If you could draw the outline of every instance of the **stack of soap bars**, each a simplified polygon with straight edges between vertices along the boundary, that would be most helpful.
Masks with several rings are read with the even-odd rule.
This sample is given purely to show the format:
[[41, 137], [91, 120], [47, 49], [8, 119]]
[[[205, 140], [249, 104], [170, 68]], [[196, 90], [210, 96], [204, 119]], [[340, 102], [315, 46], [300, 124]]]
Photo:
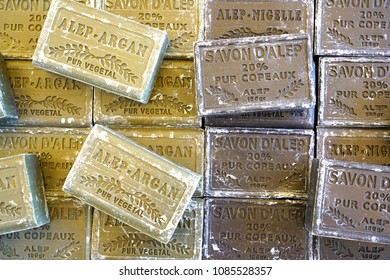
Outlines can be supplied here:
[[115, 0], [36, 0], [20, 4], [10, 1], [0, 2], [0, 259], [61, 260], [101, 259], [310, 260], [390, 259], [390, 56], [389, 47], [390, 7], [387, 1], [252, 0]]

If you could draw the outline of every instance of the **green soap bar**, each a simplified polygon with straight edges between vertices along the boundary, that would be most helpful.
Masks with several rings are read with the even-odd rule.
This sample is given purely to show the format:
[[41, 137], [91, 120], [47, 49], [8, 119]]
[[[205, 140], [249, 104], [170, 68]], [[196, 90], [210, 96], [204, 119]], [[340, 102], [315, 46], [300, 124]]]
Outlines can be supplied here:
[[12, 232], [19, 231], [36, 227], [43, 225], [49, 222], [49, 218], [48, 209], [45, 196], [43, 179], [37, 155], [31, 154], [22, 154], [0, 159], [0, 234], [4, 234]]
[[200, 175], [153, 152], [119, 133], [100, 125], [95, 125], [88, 136], [75, 162], [64, 183], [63, 190], [124, 223], [130, 225], [141, 232], [163, 243], [168, 243], [184, 211], [201, 179]]
[[5, 120], [14, 119], [18, 119], [18, 113], [16, 107], [13, 91], [10, 82], [7, 69], [5, 65], [5, 62], [1, 53], [0, 54], [0, 122]]

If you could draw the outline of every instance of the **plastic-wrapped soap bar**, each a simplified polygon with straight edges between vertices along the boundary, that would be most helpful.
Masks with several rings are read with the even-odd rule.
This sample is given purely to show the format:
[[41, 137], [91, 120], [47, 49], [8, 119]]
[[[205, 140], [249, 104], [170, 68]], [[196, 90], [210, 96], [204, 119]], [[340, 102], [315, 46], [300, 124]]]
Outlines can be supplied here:
[[198, 42], [195, 46], [195, 66], [199, 103], [199, 111], [201, 115], [229, 114], [267, 110], [308, 109], [314, 107], [315, 100], [314, 87], [314, 66], [312, 58], [310, 40], [307, 34], [299, 35], [287, 35], [229, 39]]
[[62, 186], [90, 130], [86, 128], [0, 128], [0, 157], [2, 157], [24, 153], [34, 153], [39, 155], [39, 159], [45, 186], [45, 191], [47, 195], [62, 196], [68, 196], [62, 190]]
[[126, 224], [129, 224], [136, 229], [163, 243], [168, 243], [184, 211], [200, 181], [201, 176], [160, 156], [117, 132], [99, 125], [95, 125], [83, 146], [64, 184], [63, 190]]
[[163, 156], [175, 163], [191, 170], [199, 174], [202, 178], [194, 193], [193, 197], [203, 197], [204, 190], [203, 185], [204, 163], [204, 131], [201, 129], [166, 128], [139, 127], [134, 127], [130, 128], [112, 128], [116, 131], [144, 146], [148, 149], [156, 153], [161, 156]]
[[307, 197], [309, 183], [310, 165], [314, 151], [314, 132], [310, 130], [235, 128], [214, 128], [208, 127], [206, 131], [206, 184], [205, 193], [210, 196], [227, 197], [281, 197], [302, 198]]
[[249, 0], [206, 0], [206, 10], [210, 12], [206, 14], [205, 21], [205, 39], [218, 39], [237, 38], [259, 36], [265, 36], [285, 34], [307, 33], [312, 35], [314, 26], [314, 0], [303, 0], [293, 1], [289, 0], [285, 1], [281, 0], [263, 0], [259, 1]]
[[365, 0], [343, 1], [328, 1], [316, 0], [316, 30], [315, 55], [333, 55], [337, 56], [349, 55], [375, 56], [373, 55], [386, 56], [390, 55], [390, 37], [387, 35], [390, 28], [389, 16], [390, 18], [390, 3], [386, 0]]
[[47, 224], [50, 220], [45, 195], [42, 175], [37, 155], [29, 154], [22, 154], [0, 159], [0, 234], [8, 233], [36, 227]]
[[390, 244], [384, 244], [368, 242], [363, 242], [351, 240], [340, 239], [324, 237], [314, 237], [313, 241], [314, 245], [315, 259], [322, 260], [390, 260]]
[[201, 119], [197, 110], [197, 101], [195, 87], [194, 62], [189, 60], [165, 60], [161, 65], [148, 103], [144, 104], [113, 94], [97, 89], [94, 92], [94, 122], [105, 125], [116, 125], [163, 126], [185, 126], [200, 127], [201, 123]]
[[18, 114], [15, 102], [14, 95], [11, 85], [6, 65], [1, 53], [0, 54], [0, 122], [11, 120], [15, 120], [18, 118]]
[[314, 128], [314, 123], [315, 109], [297, 109], [295, 110], [286, 110], [268, 111], [250, 112], [241, 114], [217, 116], [208, 116], [204, 117], [206, 126], [227, 127], [248, 127], [291, 128]]
[[203, 199], [197, 198], [191, 200], [183, 214], [170, 241], [166, 245], [160, 242], [147, 236], [141, 232], [100, 211], [95, 211], [93, 220], [91, 258], [94, 259], [176, 259], [178, 260], [201, 259], [202, 253], [203, 217]]
[[170, 46], [167, 51], [166, 56], [170, 58], [179, 58], [184, 59], [193, 58], [193, 44], [197, 41], [203, 40], [204, 26], [203, 28], [204, 9], [203, 0], [190, 0], [170, 1], [160, 0], [162, 1], [150, 0], [134, 1], [130, 2], [126, 1], [122, 1], [102, 0], [102, 9], [114, 14], [117, 14], [155, 28], [162, 30], [166, 30], [171, 41]]
[[307, 208], [306, 221], [306, 226], [314, 235], [361, 241], [384, 243], [390, 244], [390, 167], [351, 162], [320, 160], [317, 168], [314, 168], [313, 183], [309, 198], [309, 204]]
[[325, 126], [358, 126], [362, 127], [385, 126], [390, 126], [390, 58], [379, 57], [370, 58], [326, 57], [320, 59], [319, 89], [320, 93], [319, 103], [318, 124]]
[[54, 126], [59, 127], [63, 126], [72, 127], [84, 127], [91, 126], [92, 122], [92, 96], [93, 92], [92, 87], [83, 83], [39, 69], [33, 66], [31, 61], [13, 60], [8, 60], [6, 64], [15, 96], [16, 105], [19, 111], [19, 119], [14, 121], [9, 121], [7, 124], [15, 126]]
[[230, 199], [214, 198], [212, 199], [206, 199], [205, 214], [204, 249], [204, 259], [215, 260], [227, 260], [231, 259], [250, 260], [300, 260], [311, 259], [312, 255], [312, 237], [305, 228], [304, 222], [305, 218], [305, 203], [298, 200], [277, 200], [251, 199]]
[[72, 198], [61, 198], [47, 197], [47, 202], [50, 218], [50, 223], [34, 229], [7, 234], [0, 236], [0, 247], [5, 248], [0, 256], [0, 259], [9, 260], [15, 259], [42, 260], [84, 260], [90, 258], [91, 222], [92, 224], [91, 207]]
[[390, 133], [389, 129], [382, 128], [384, 129], [357, 128], [353, 129], [337, 128], [317, 128], [317, 158], [323, 159], [345, 161], [359, 162], [364, 163], [380, 165], [389, 165], [390, 159]]
[[116, 94], [133, 99], [142, 103], [148, 102], [158, 68], [169, 44], [169, 40], [165, 31], [152, 28], [116, 15], [67, 0], [54, 0], [48, 13], [32, 62], [37, 66], [56, 73], [87, 83]]

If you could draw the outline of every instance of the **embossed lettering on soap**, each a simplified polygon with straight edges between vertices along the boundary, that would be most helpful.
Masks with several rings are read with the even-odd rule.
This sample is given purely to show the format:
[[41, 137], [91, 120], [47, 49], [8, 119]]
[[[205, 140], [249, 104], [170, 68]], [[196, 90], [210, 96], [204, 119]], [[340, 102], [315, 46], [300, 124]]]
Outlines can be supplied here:
[[316, 16], [316, 31], [315, 54], [320, 55], [376, 55], [385, 56], [390, 54], [389, 44], [390, 40], [388, 34], [390, 27], [390, 1], [386, 0], [358, 0], [354, 1], [342, 0], [326, 0], [328, 1], [316, 0], [317, 7]]

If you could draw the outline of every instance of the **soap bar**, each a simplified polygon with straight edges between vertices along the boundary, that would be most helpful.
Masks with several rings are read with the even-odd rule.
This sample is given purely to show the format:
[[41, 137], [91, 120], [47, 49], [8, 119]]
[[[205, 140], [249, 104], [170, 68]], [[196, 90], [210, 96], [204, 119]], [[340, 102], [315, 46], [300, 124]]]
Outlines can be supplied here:
[[42, 174], [39, 165], [38, 156], [30, 154], [22, 154], [0, 159], [0, 234], [4, 234], [32, 228], [46, 224], [50, 221], [45, 195]]
[[19, 126], [52, 126], [59, 127], [63, 126], [70, 127], [84, 127], [91, 126], [92, 122], [92, 87], [77, 81], [42, 70], [37, 68], [32, 65], [31, 61], [13, 60], [8, 60], [6, 64], [9, 72], [10, 79], [15, 96], [16, 105], [19, 111], [19, 119], [16, 121], [9, 121], [6, 125]]
[[341, 128], [317, 128], [317, 157], [330, 160], [349, 161], [357, 162], [380, 165], [389, 165], [390, 157], [390, 130], [385, 128], [380, 129], [360, 128], [349, 129]]
[[199, 174], [202, 178], [193, 195], [196, 197], [203, 197], [204, 191], [203, 185], [204, 163], [204, 131], [200, 129], [169, 128], [159, 127], [158, 129], [151, 127], [147, 127], [123, 128], [113, 127], [114, 130], [133, 140], [159, 155], [167, 158], [175, 163], [191, 170]]
[[195, 45], [195, 65], [197, 85], [199, 100], [199, 111], [201, 115], [229, 114], [266, 110], [280, 110], [310, 108], [314, 107], [315, 100], [314, 87], [314, 68], [308, 34], [302, 35], [286, 35], [228, 39], [222, 40], [214, 40], [199, 42]]
[[245, 127], [290, 128], [314, 128], [314, 121], [315, 111], [314, 108], [311, 109], [279, 110], [275, 111], [263, 111], [243, 113], [241, 114], [217, 116], [206, 116], [204, 119], [205, 126], [228, 127]]
[[4, 157], [24, 153], [31, 153], [38, 154], [41, 168], [44, 180], [46, 194], [57, 196], [68, 196], [62, 190], [62, 186], [87, 136], [90, 130], [86, 128], [5, 128], [0, 128], [0, 157]]
[[143, 103], [148, 102], [158, 68], [168, 46], [169, 42], [166, 32], [155, 29], [110, 13], [66, 0], [53, 0], [33, 57], [33, 64], [47, 70], [100, 88]]
[[304, 222], [305, 218], [305, 205], [303, 201], [293, 200], [236, 199], [217, 198], [206, 199], [205, 209], [204, 252], [203, 258], [210, 260], [230, 260], [234, 259], [245, 260], [301, 260], [310, 259], [312, 250], [309, 248], [312, 244], [310, 235], [305, 228]]
[[337, 57], [320, 57], [319, 103], [318, 124], [324, 126], [357, 126], [362, 127], [385, 126], [390, 126], [390, 58], [359, 58]]
[[368, 242], [364, 242], [349, 240], [333, 238], [323, 237], [315, 237], [314, 240], [315, 250], [316, 254], [315, 258], [319, 260], [390, 260], [390, 244], [384, 244]]
[[[35, 49], [52, 0], [36, 0], [22, 1], [4, 0], [0, 2], [0, 49], [6, 58], [24, 58], [31, 59]], [[73, 0], [76, 2], [91, 6], [95, 4], [95, 0]]]
[[316, 0], [316, 30], [315, 55], [342, 55], [386, 56], [390, 55], [390, 50], [389, 46], [390, 40], [388, 33], [390, 26], [389, 17], [390, 19], [390, 5], [388, 1], [328, 1]]
[[208, 127], [206, 131], [206, 180], [205, 193], [210, 196], [225, 197], [246, 197], [303, 198], [307, 197], [308, 187], [308, 177], [310, 173], [310, 165], [314, 152], [314, 132], [310, 130], [305, 130], [238, 128], [216, 128]]
[[197, 198], [190, 201], [182, 216], [170, 241], [166, 244], [151, 238], [137, 230], [100, 211], [95, 211], [94, 215], [92, 233], [92, 240], [91, 259], [111, 259], [124, 260], [137, 259], [160, 260], [164, 259], [187, 260], [197, 260], [201, 259], [202, 253], [203, 215], [203, 199]]
[[249, 0], [206, 0], [206, 11], [210, 12], [206, 14], [205, 21], [205, 39], [217, 39], [238, 38], [258, 36], [266, 36], [286, 34], [307, 33], [312, 37], [314, 25], [314, 0], [283, 1], [279, 0], [263, 0], [259, 1]]
[[151, 27], [166, 31], [170, 39], [170, 45], [166, 54], [166, 58], [185, 59], [193, 58], [193, 46], [194, 42], [203, 40], [204, 30], [203, 26], [204, 18], [204, 0], [157, 1], [155, 0], [131, 1], [121, 0], [123, 1], [102, 0], [102, 9], [111, 13], [119, 15]]
[[100, 125], [95, 125], [86, 140], [64, 184], [63, 190], [124, 223], [129, 224], [136, 229], [161, 242], [167, 243], [170, 239], [201, 178], [201, 176], [158, 155], [117, 132]]
[[15, 103], [14, 94], [10, 83], [9, 78], [7, 67], [3, 58], [2, 54], [0, 52], [0, 123], [12, 119], [18, 119], [18, 114]]
[[329, 237], [360, 241], [383, 243], [390, 244], [390, 166], [382, 166], [352, 162], [321, 160], [314, 178], [307, 208], [306, 225], [309, 231], [318, 236]]
[[90, 259], [90, 250], [91, 228], [92, 219], [90, 206], [81, 203], [77, 200], [70, 198], [61, 198], [47, 197], [47, 202], [50, 218], [50, 223], [34, 229], [11, 233], [0, 236], [0, 248], [4, 248], [0, 254], [0, 259], [7, 260], [17, 260], [21, 259], [30, 260], [81, 260]]
[[185, 126], [200, 127], [201, 119], [197, 110], [197, 102], [195, 88], [194, 65], [193, 61], [177, 60], [164, 60], [160, 68], [148, 103], [144, 104], [113, 94], [108, 93], [99, 89], [95, 89], [94, 94], [94, 119], [95, 123], [107, 125], [121, 125], [125, 126], [129, 125], [152, 126]]

